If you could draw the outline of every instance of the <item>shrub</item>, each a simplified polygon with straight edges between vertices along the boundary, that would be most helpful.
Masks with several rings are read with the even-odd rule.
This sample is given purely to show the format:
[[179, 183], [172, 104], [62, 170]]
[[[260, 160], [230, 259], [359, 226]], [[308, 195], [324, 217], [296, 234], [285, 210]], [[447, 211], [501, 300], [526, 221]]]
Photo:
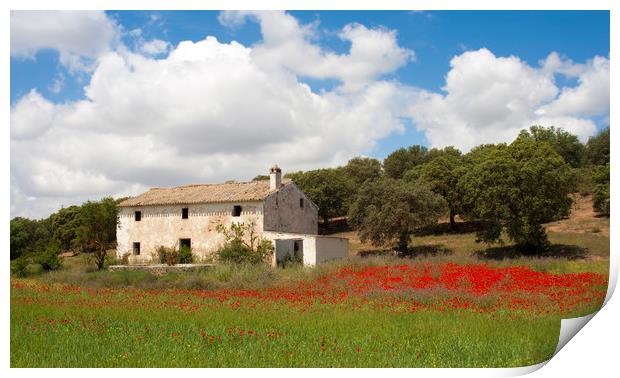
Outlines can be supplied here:
[[172, 266], [178, 263], [178, 260], [179, 254], [177, 250], [172, 250], [171, 252], [166, 255], [166, 263], [168, 266]]
[[263, 263], [274, 253], [274, 247], [272, 242], [268, 240], [260, 240], [255, 233], [255, 223], [251, 222], [247, 224], [241, 223], [234, 223], [228, 228], [221, 224], [216, 227], [217, 231], [225, 236], [226, 240], [225, 244], [216, 252], [217, 257], [220, 262], [226, 262], [238, 264], [256, 264]]
[[56, 270], [60, 268], [61, 262], [58, 256], [60, 252], [60, 244], [56, 241], [51, 241], [44, 250], [44, 251], [37, 256], [36, 262], [42, 266], [43, 270], [47, 271]]
[[257, 263], [259, 262], [263, 262], [274, 253], [275, 249], [273, 243], [269, 240], [261, 240], [257, 247], [256, 252]]
[[303, 265], [303, 257], [301, 254], [297, 253], [292, 253], [294, 254], [287, 254], [278, 264], [282, 266], [283, 267], [289, 267], [294, 266]]
[[608, 215], [610, 214], [610, 164], [597, 167], [593, 173], [593, 180], [595, 184], [593, 192], [593, 204], [594, 210], [600, 213]]
[[41, 264], [37, 263], [33, 263], [35, 264], [29, 264], [27, 267], [26, 271], [28, 276], [34, 275], [39, 275], [45, 272]]
[[178, 258], [178, 262], [182, 264], [190, 264], [194, 262], [194, 257], [191, 248], [187, 246], [182, 246], [179, 251]]
[[165, 255], [166, 257], [166, 247], [162, 246], [160, 246], [156, 249], [157, 259], [160, 264], [164, 264], [166, 260]]
[[222, 262], [228, 262], [238, 264], [244, 263], [248, 263], [253, 260], [252, 255], [252, 250], [238, 239], [234, 239], [229, 242], [225, 243], [217, 252], [218, 260]]
[[581, 168], [572, 168], [574, 179], [575, 179], [574, 184], [575, 185], [574, 190], [583, 196], [593, 193], [594, 184], [593, 179], [593, 169], [590, 167], [583, 167]]
[[129, 263], [129, 253], [124, 253], [120, 258], [115, 254], [112, 255], [108, 254], [105, 259], [105, 267], [107, 267], [111, 265], [128, 265]]
[[27, 275], [28, 259], [24, 256], [20, 256], [20, 257], [14, 260], [11, 266], [11, 273], [15, 276], [19, 277], [23, 277]]
[[161, 246], [157, 248], [157, 253], [160, 264], [166, 264], [170, 266], [174, 265], [178, 263], [179, 253], [173, 248]]

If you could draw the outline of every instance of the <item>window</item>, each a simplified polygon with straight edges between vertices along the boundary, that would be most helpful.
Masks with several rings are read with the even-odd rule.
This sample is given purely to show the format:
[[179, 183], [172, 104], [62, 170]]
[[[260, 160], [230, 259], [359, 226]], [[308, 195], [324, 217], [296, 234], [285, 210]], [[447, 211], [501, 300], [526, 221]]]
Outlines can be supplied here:
[[302, 208], [303, 210], [304, 206], [304, 199], [302, 198], [299, 199], [299, 204], [300, 208]]
[[179, 247], [182, 248], [186, 247], [191, 249], [191, 239], [179, 239]]
[[141, 211], [135, 211], [134, 217], [135, 221], [141, 221]]
[[136, 255], [140, 255], [140, 242], [134, 242], [133, 245], [133, 254]]
[[182, 219], [188, 219], [188, 217], [189, 213], [188, 208], [182, 208]]
[[235, 205], [233, 209], [232, 217], [238, 217], [240, 216], [242, 211], [242, 207], [239, 205]]

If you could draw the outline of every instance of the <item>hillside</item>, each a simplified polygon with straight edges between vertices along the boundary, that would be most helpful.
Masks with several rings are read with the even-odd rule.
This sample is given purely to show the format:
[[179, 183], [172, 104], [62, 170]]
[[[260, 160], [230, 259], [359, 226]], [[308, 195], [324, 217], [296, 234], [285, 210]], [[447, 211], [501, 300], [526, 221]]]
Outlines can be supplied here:
[[[610, 247], [609, 242], [609, 218], [597, 215], [592, 209], [592, 199], [591, 195], [583, 196], [575, 194], [573, 207], [569, 218], [550, 223], [545, 225], [550, 241], [554, 244], [551, 252], [544, 256], [535, 259], [540, 260], [549, 257], [572, 260], [576, 263], [590, 261], [602, 262], [596, 269], [607, 271]], [[510, 245], [488, 245], [481, 243], [476, 243], [475, 224], [464, 222], [457, 217], [457, 231], [450, 234], [447, 221], [443, 221], [435, 227], [418, 232], [412, 239], [413, 252], [410, 257], [421, 258], [436, 258], [447, 259], [457, 262], [465, 262], [469, 260], [503, 260], [523, 257], [516, 254]], [[351, 256], [364, 256], [391, 255], [392, 251], [373, 246], [368, 243], [362, 243], [356, 231], [335, 232], [331, 235], [349, 238]]]

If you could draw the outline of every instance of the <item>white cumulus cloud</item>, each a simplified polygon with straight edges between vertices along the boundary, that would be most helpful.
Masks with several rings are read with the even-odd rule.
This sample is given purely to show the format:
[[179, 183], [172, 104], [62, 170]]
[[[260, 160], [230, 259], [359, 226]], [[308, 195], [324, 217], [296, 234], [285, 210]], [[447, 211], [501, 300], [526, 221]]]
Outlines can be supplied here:
[[383, 75], [389, 74], [414, 59], [416, 53], [398, 45], [396, 31], [383, 28], [370, 29], [360, 24], [348, 24], [338, 33], [341, 39], [350, 43], [350, 48], [348, 54], [337, 54], [323, 49], [313, 41], [318, 39], [317, 24], [300, 25], [294, 17], [284, 12], [266, 12], [228, 11], [222, 13], [219, 19], [225, 25], [236, 26], [243, 22], [246, 17], [253, 17], [260, 23], [263, 40], [252, 49], [252, 54], [257, 63], [267, 69], [277, 70], [281, 68], [286, 68], [298, 75], [322, 79], [339, 79], [342, 83], [341, 90], [350, 91], [358, 90]]
[[10, 26], [10, 51], [12, 57], [21, 58], [33, 58], [38, 51], [44, 49], [53, 49], [59, 51], [61, 63], [73, 71], [91, 70], [93, 61], [102, 53], [108, 51], [118, 42], [120, 35], [119, 26], [102, 11], [11, 11]]
[[235, 42], [222, 44], [212, 36], [197, 42], [183, 41], [165, 58], [159, 59], [128, 52], [108, 52], [99, 57], [97, 67], [85, 89], [86, 99], [55, 106], [35, 92], [19, 101], [12, 111], [15, 120], [27, 115], [34, 120], [14, 122], [11, 154], [12, 190], [38, 200], [40, 209], [50, 208], [49, 202], [59, 205], [107, 195], [136, 194], [150, 186], [165, 186], [196, 182], [216, 182], [231, 179], [247, 180], [258, 174], [264, 174], [272, 162], [277, 162], [287, 171], [340, 164], [355, 154], [372, 149], [378, 140], [403, 127], [398, 111], [404, 108], [404, 96], [409, 90], [393, 82], [375, 81], [354, 93], [329, 92], [317, 94], [288, 70], [270, 71], [255, 61], [252, 49]]
[[609, 112], [610, 104], [610, 63], [608, 58], [597, 56], [585, 64], [579, 66], [578, 81], [577, 87], [567, 87], [562, 89], [562, 92], [558, 98], [547, 106], [540, 109], [538, 113], [542, 115], [562, 115], [585, 116], [592, 116], [605, 114]]
[[[452, 59], [443, 90], [446, 94], [424, 91], [409, 109], [409, 114], [416, 124], [417, 128], [424, 131], [430, 143], [434, 146], [454, 145], [466, 151], [477, 145], [484, 143], [510, 142], [520, 130], [534, 124], [561, 127], [579, 136], [583, 142], [596, 131], [595, 124], [585, 116], [609, 112], [609, 61], [598, 57], [584, 66], [577, 66], [571, 62], [561, 60], [557, 54], [551, 54], [540, 67], [533, 67], [515, 56], [498, 57], [485, 48], [466, 52]], [[576, 87], [557, 88], [555, 74], [578, 77], [580, 84]]]
[[[379, 140], [404, 129], [404, 118], [410, 118], [418, 129], [424, 131], [432, 146], [454, 145], [466, 151], [477, 144], [511, 141], [521, 129], [535, 123], [564, 128], [586, 139], [596, 128], [589, 115], [609, 113], [608, 59], [597, 57], [580, 65], [553, 53], [535, 68], [515, 56], [499, 57], [485, 49], [465, 52], [453, 58], [442, 92], [423, 90], [398, 82], [389, 76], [414, 58], [414, 52], [399, 46], [396, 31], [349, 23], [338, 32], [339, 37], [351, 44], [347, 53], [339, 54], [321, 47], [318, 23], [303, 25], [285, 12], [222, 12], [219, 21], [234, 28], [250, 18], [259, 21], [263, 40], [250, 47], [236, 42], [223, 43], [210, 36], [198, 41], [184, 41], [173, 47], [166, 42], [145, 42], [138, 28], [128, 34], [137, 42], [133, 52], [123, 46], [110, 47], [111, 37], [102, 38], [98, 48], [91, 50], [57, 32], [57, 39], [42, 40], [38, 31], [23, 32], [11, 50], [13, 56], [30, 56], [39, 48], [54, 48], [71, 55], [93, 57], [92, 74], [84, 87], [85, 99], [55, 104], [33, 89], [11, 107], [11, 215], [45, 216], [59, 207], [108, 196], [136, 195], [149, 187], [248, 179], [265, 172], [275, 161], [286, 171], [339, 165], [356, 155], [371, 155]], [[306, 77], [337, 79], [342, 84], [332, 90], [314, 91], [303, 81]], [[578, 82], [574, 87], [558, 88], [556, 75], [570, 76]], [[83, 13], [89, 22], [106, 14]]]
[[145, 55], [155, 56], [167, 53], [170, 48], [170, 43], [159, 39], [154, 39], [149, 41], [145, 41], [140, 47], [140, 49]]
[[19, 100], [11, 109], [10, 120], [11, 138], [15, 140], [19, 140], [35, 138], [47, 131], [52, 125], [56, 108], [54, 104], [42, 97], [40, 93], [33, 89], [26, 95]]

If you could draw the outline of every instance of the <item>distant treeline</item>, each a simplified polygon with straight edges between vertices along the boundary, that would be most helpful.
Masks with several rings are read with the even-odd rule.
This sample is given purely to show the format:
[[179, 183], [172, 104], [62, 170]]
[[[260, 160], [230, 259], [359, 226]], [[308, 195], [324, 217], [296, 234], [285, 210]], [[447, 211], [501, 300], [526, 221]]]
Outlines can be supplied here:
[[[423, 146], [416, 145], [394, 151], [381, 162], [377, 159], [357, 157], [350, 160], [345, 166], [284, 174], [286, 178], [290, 178], [318, 205], [320, 217], [325, 221], [335, 217], [346, 216], [350, 207], [363, 183], [367, 181], [387, 177], [398, 180], [413, 181], [421, 178], [430, 183], [435, 191], [446, 199], [450, 205], [451, 215], [456, 215], [458, 196], [455, 196], [458, 181], [463, 174], [462, 170], [483, 159], [484, 154], [507, 144], [488, 144], [478, 146], [466, 154], [453, 147], [427, 149]], [[609, 214], [609, 168], [610, 156], [609, 127], [590, 139], [584, 146], [576, 136], [558, 128], [550, 127], [533, 126], [527, 131], [523, 130], [517, 139], [526, 139], [534, 141], [540, 146], [547, 144], [570, 166], [574, 186], [572, 190], [587, 194], [594, 193], [596, 210]], [[268, 179], [268, 176], [255, 176], [255, 180]]]
[[[297, 183], [319, 208], [319, 216], [326, 225], [331, 218], [348, 216], [353, 226], [363, 231], [365, 222], [371, 225], [361, 236], [378, 244], [401, 240], [402, 249], [410, 230], [424, 223], [420, 218], [402, 223], [403, 215], [388, 222], [390, 215], [401, 211], [409, 216], [430, 203], [406, 197], [406, 193], [415, 190], [410, 187], [397, 192], [392, 191], [403, 183], [411, 183], [415, 187], [428, 186], [432, 192], [442, 197], [445, 202], [445, 214], [454, 228], [456, 214], [466, 219], [483, 221], [487, 226], [478, 234], [481, 241], [498, 241], [503, 230], [507, 232], [510, 239], [525, 248], [543, 248], [547, 242], [542, 223], [568, 215], [570, 204], [569, 193], [593, 194], [595, 211], [609, 215], [610, 130], [606, 128], [583, 145], [575, 135], [556, 127], [531, 126], [529, 130], [523, 130], [511, 144], [492, 144], [480, 145], [466, 154], [453, 147], [438, 149], [416, 145], [394, 151], [381, 162], [377, 159], [357, 157], [340, 167], [290, 173], [284, 175]], [[390, 196], [400, 195], [404, 197], [394, 201], [375, 202]], [[371, 214], [383, 214], [377, 219]], [[360, 210], [372, 208], [371, 213]], [[254, 179], [267, 179], [265, 175]]]
[[[398, 149], [381, 161], [371, 158], [355, 157], [342, 167], [289, 173], [284, 176], [293, 180], [319, 208], [319, 216], [326, 225], [331, 218], [347, 216], [365, 239], [377, 244], [396, 242], [404, 249], [414, 228], [436, 220], [432, 215], [447, 215], [454, 226], [454, 216], [485, 221], [487, 225], [480, 233], [481, 240], [489, 241], [498, 240], [503, 229], [515, 243], [527, 246], [539, 246], [545, 243], [546, 235], [541, 235], [540, 223], [566, 215], [571, 207], [567, 192], [593, 193], [595, 210], [609, 215], [609, 169], [610, 147], [609, 127], [583, 144], [573, 135], [561, 129], [533, 126], [522, 132], [512, 144], [481, 145], [464, 154], [454, 147], [428, 149], [419, 145]], [[122, 199], [105, 198], [100, 201], [90, 201], [82, 205], [63, 208], [44, 219], [38, 220], [16, 217], [10, 221], [10, 260], [21, 258], [40, 263], [45, 269], [55, 269], [58, 252], [65, 251], [92, 252], [98, 267], [103, 266], [102, 251], [114, 245], [117, 216], [117, 205]], [[254, 180], [269, 179], [258, 175]]]
[[20, 217], [13, 218], [10, 223], [10, 260], [17, 260], [13, 266], [15, 274], [23, 274], [26, 267], [30, 262], [38, 264], [45, 270], [54, 270], [60, 267], [59, 253], [66, 251], [75, 251], [91, 253], [95, 265], [100, 269], [104, 268], [107, 250], [115, 246], [116, 238], [116, 228], [118, 220], [118, 204], [125, 199], [104, 198], [99, 201], [89, 201], [79, 206], [72, 206], [63, 208], [44, 219], [36, 220]]

